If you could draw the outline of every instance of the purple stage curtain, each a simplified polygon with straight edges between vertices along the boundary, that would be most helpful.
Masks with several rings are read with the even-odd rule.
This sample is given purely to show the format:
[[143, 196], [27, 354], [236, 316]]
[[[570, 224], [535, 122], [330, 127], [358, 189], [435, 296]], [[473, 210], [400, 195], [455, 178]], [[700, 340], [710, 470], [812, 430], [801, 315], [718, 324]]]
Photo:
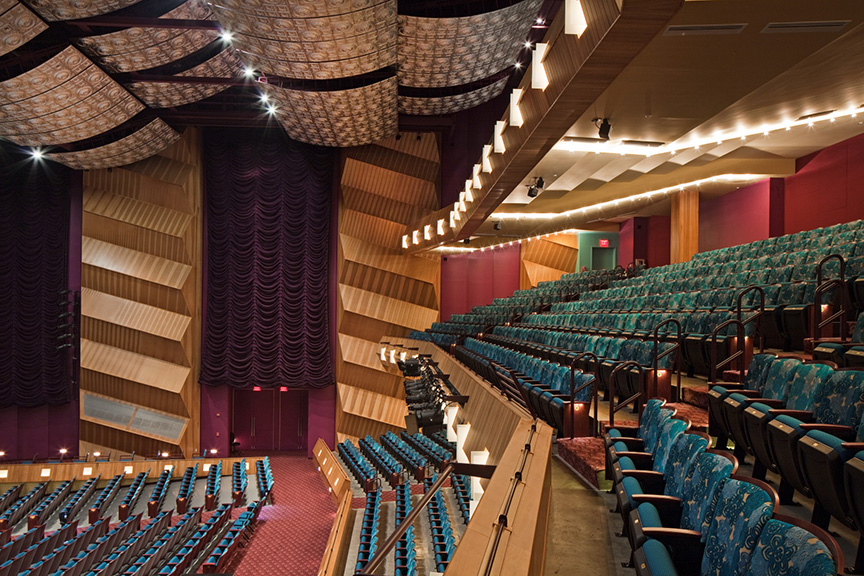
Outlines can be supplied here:
[[206, 268], [206, 285], [201, 383], [245, 388], [286, 386], [320, 388], [333, 384], [328, 317], [328, 291], [329, 229], [336, 151], [293, 142], [277, 129], [264, 130], [209, 129], [204, 132]]
[[66, 298], [61, 292], [67, 288], [67, 259], [70, 207], [70, 170], [51, 162], [38, 162], [17, 152], [10, 146], [0, 144], [0, 294], [3, 300], [0, 310], [0, 407], [14, 406], [33, 407], [47, 404], [58, 405], [70, 402], [72, 392], [65, 351], [57, 349], [59, 331], [57, 327], [70, 319], [58, 319], [58, 314], [64, 311], [58, 303]]

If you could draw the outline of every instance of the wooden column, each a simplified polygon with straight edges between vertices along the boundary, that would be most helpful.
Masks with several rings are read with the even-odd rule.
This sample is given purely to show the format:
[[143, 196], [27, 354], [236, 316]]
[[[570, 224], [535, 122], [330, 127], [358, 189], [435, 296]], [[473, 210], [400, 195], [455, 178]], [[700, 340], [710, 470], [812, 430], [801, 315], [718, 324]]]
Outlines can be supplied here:
[[697, 190], [685, 190], [671, 197], [671, 223], [670, 262], [675, 263], [687, 261], [698, 251], [699, 227], [699, 194]]

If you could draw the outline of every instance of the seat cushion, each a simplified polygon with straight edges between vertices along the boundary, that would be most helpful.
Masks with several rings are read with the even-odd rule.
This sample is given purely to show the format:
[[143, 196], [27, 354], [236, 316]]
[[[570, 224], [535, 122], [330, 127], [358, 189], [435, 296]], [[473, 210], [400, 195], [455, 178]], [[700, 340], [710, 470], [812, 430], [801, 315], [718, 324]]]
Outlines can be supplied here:
[[645, 556], [646, 562], [652, 575], [675, 576], [678, 574], [671, 557], [665, 546], [657, 540], [649, 539], [642, 547], [642, 551]]

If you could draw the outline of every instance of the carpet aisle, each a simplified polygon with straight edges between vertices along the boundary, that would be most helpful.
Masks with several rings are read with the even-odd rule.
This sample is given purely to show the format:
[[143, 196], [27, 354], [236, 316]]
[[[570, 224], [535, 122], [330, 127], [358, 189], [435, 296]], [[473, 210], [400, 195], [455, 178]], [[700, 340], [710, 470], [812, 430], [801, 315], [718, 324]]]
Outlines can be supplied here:
[[255, 533], [247, 547], [238, 551], [236, 558], [231, 562], [228, 572], [241, 576], [306, 576], [317, 573], [337, 510], [317, 470], [313, 460], [307, 458], [305, 453], [270, 456], [275, 483], [274, 488], [274, 505], [265, 507], [260, 513]]

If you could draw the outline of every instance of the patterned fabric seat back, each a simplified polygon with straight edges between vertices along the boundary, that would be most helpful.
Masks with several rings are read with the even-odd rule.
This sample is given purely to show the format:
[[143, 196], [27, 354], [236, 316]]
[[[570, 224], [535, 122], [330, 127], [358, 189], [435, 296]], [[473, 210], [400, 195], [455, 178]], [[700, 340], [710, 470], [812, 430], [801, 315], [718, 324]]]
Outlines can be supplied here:
[[661, 427], [653, 453], [653, 470], [663, 473], [666, 469], [668, 457], [677, 438], [685, 432], [688, 426], [687, 421], [670, 418]]
[[715, 493], [722, 484], [733, 472], [733, 462], [720, 454], [706, 452], [699, 455], [688, 473], [683, 490], [682, 505], [681, 528], [700, 531], [703, 535], [702, 541], [713, 517], [711, 513]]
[[653, 454], [663, 425], [667, 421], [673, 416], [674, 412], [672, 409], [664, 408], [660, 408], [653, 416], [650, 421], [646, 423], [645, 435], [643, 437], [645, 451]]
[[787, 358], [776, 359], [769, 368], [765, 383], [761, 391], [761, 397], [784, 401], [787, 399], [788, 395], [789, 386], [797, 371], [802, 365], [801, 361], [797, 359]]
[[704, 575], [730, 575], [743, 574], [749, 565], [760, 534], [773, 512], [773, 497], [760, 487], [750, 483], [730, 478], [715, 495], [716, 503], [713, 516], [707, 532], [706, 543], [700, 573]]
[[820, 389], [831, 377], [834, 373], [834, 369], [825, 364], [802, 364], [797, 369], [789, 385], [788, 399], [786, 403], [786, 408], [794, 410], [810, 410]]
[[701, 435], [688, 433], [684, 433], [677, 437], [669, 452], [664, 473], [665, 481], [664, 494], [675, 497], [682, 498], [687, 480], [691, 470], [699, 457], [708, 447], [709, 441]]
[[858, 370], [837, 370], [818, 392], [812, 409], [815, 422], [820, 423], [847, 425], [851, 426], [860, 421], [864, 407], [864, 371]]
[[838, 567], [825, 543], [805, 529], [776, 519], [769, 519], [761, 533], [745, 576], [834, 576], [838, 572]]

